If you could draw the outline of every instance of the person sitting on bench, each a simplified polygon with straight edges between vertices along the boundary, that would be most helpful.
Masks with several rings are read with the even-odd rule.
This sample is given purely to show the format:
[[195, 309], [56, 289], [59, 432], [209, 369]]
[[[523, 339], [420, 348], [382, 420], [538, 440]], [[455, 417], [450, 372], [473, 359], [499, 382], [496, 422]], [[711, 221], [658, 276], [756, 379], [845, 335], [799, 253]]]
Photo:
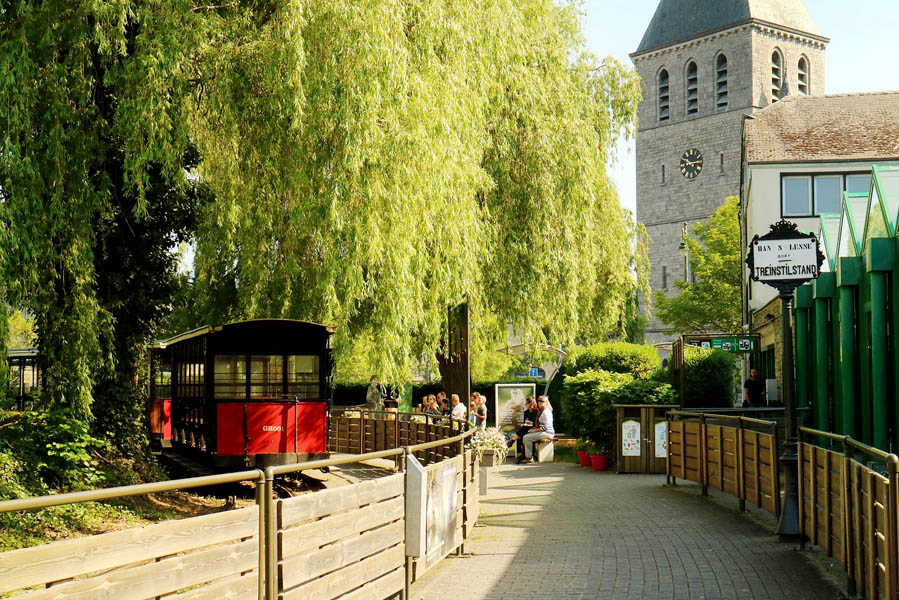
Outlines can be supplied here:
[[521, 426], [510, 436], [511, 440], [515, 441], [518, 457], [517, 462], [520, 463], [525, 460], [523, 437], [536, 425], [537, 411], [537, 405], [534, 396], [529, 396], [525, 401], [525, 409], [522, 418]]
[[554, 436], [553, 419], [552, 408], [547, 396], [540, 396], [537, 401], [537, 405], [539, 413], [537, 419], [538, 426], [529, 430], [529, 432], [523, 437], [526, 457], [525, 464], [534, 462], [532, 457], [536, 454], [536, 443], [545, 440], [552, 440]]

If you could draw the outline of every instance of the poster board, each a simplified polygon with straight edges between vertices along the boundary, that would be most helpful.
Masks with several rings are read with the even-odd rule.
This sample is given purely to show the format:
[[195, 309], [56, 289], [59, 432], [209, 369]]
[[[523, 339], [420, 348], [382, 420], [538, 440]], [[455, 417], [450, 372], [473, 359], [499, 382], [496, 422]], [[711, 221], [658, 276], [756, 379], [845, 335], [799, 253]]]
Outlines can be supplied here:
[[494, 399], [496, 426], [503, 431], [515, 431], [521, 426], [525, 405], [525, 399], [529, 396], [536, 396], [536, 383], [519, 383], [517, 384], [495, 384], [495, 394]]

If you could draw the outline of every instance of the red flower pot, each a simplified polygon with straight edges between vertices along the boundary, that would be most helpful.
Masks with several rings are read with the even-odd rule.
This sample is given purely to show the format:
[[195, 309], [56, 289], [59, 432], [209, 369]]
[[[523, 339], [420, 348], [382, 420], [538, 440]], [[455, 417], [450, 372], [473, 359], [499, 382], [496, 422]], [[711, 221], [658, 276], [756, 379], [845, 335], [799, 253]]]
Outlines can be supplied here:
[[599, 455], [588, 455], [592, 466], [593, 471], [605, 471], [607, 468], [607, 462], [608, 456], [604, 454]]
[[591, 464], [589, 457], [588, 452], [583, 450], [577, 450], [576, 452], [578, 457], [579, 465], [583, 467], [589, 467]]

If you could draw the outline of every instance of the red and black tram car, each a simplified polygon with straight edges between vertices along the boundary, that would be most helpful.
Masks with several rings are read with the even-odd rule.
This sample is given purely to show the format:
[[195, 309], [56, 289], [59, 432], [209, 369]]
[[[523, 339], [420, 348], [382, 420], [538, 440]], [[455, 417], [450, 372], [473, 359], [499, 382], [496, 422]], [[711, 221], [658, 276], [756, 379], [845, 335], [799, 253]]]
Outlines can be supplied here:
[[155, 442], [218, 469], [261, 467], [327, 457], [327, 437], [330, 375], [331, 367], [330, 338], [334, 330], [321, 324], [282, 319], [259, 319], [199, 328], [156, 343], [151, 347], [150, 428]]

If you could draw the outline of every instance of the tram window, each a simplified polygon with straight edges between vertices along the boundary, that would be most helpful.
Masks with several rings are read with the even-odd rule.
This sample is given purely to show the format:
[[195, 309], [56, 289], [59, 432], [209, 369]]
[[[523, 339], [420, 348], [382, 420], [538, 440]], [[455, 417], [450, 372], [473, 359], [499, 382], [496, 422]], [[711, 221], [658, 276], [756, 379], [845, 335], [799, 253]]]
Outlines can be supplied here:
[[171, 364], [160, 363], [156, 366], [155, 377], [155, 389], [156, 397], [161, 398], [171, 398]]
[[301, 399], [320, 399], [320, 380], [319, 355], [295, 355], [288, 357], [287, 386], [287, 393]]
[[246, 395], [246, 362], [244, 356], [236, 355], [215, 355], [214, 383], [216, 399], [244, 399]]
[[281, 398], [282, 392], [283, 357], [279, 355], [271, 355], [267, 356], [250, 356], [250, 396], [254, 398]]

